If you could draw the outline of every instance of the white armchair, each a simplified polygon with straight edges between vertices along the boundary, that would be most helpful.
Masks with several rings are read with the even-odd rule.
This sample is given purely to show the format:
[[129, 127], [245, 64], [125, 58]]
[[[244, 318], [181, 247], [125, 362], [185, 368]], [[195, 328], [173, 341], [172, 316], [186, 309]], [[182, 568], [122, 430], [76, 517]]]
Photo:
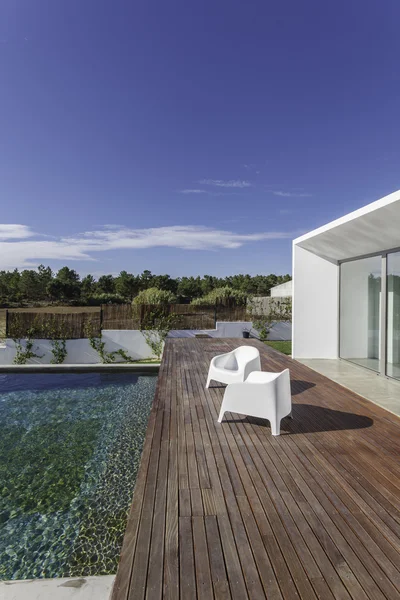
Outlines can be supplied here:
[[254, 372], [250, 373], [244, 382], [231, 383], [226, 388], [218, 420], [220, 423], [226, 411], [267, 419], [270, 421], [272, 435], [276, 436], [280, 434], [280, 425], [281, 419], [289, 415], [291, 418], [292, 404], [291, 400], [290, 373], [287, 369], [280, 373]]
[[213, 380], [227, 384], [235, 382], [242, 382], [254, 371], [261, 371], [260, 354], [257, 348], [250, 346], [241, 346], [228, 353], [216, 356], [211, 361], [207, 379], [206, 388], [208, 388], [211, 380]]

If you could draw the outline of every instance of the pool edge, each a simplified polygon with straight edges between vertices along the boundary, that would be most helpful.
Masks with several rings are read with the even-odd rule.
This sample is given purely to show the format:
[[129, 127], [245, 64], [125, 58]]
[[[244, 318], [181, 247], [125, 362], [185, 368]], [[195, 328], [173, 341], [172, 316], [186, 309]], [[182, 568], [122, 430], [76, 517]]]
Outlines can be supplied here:
[[153, 373], [158, 373], [160, 367], [160, 363], [147, 364], [117, 363], [108, 364], [98, 363], [93, 364], [36, 364], [14, 365], [0, 365], [0, 374], [7, 373], [50, 373], [73, 372], [105, 372], [109, 371], [130, 372], [142, 374]]

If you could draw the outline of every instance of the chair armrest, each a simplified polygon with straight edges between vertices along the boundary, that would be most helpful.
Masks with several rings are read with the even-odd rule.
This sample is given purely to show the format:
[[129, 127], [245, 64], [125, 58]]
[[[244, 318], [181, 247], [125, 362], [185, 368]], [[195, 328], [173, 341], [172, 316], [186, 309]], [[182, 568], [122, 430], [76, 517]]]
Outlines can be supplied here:
[[[212, 366], [223, 366], [226, 362], [229, 357], [232, 353], [232, 351], [227, 353], [226, 353], [213, 357], [210, 364], [214, 365]], [[221, 361], [221, 365], [217, 364], [220, 363]]]
[[251, 373], [255, 371], [259, 372], [261, 369], [260, 357], [258, 356], [257, 356], [245, 363], [244, 364], [240, 370], [244, 375], [244, 380], [246, 380]]

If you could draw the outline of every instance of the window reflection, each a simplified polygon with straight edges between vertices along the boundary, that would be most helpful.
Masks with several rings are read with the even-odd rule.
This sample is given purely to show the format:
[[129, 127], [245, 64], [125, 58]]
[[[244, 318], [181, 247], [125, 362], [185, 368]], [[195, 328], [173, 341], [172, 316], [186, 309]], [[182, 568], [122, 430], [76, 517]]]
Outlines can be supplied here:
[[344, 263], [340, 266], [340, 356], [352, 362], [376, 371], [380, 371], [380, 316], [381, 294], [381, 268], [382, 260], [380, 255]]

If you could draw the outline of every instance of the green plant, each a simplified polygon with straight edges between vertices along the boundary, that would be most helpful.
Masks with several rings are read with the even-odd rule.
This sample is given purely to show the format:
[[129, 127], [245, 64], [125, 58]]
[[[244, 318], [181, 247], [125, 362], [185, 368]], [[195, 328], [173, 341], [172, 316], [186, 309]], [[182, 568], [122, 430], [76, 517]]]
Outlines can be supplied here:
[[59, 364], [63, 363], [67, 355], [66, 339], [55, 339], [51, 340], [52, 350], [53, 357], [50, 362], [52, 364]]
[[110, 353], [109, 354], [116, 356], [120, 356], [123, 360], [125, 362], [129, 363], [134, 362], [134, 359], [123, 349], [121, 348], [117, 350]]
[[145, 338], [148, 345], [151, 349], [155, 357], [160, 358], [161, 356], [166, 337], [171, 329], [173, 329], [177, 321], [177, 316], [166, 312], [165, 307], [161, 306], [154, 306], [151, 312], [146, 313], [141, 324], [141, 330]]
[[[25, 343], [23, 346], [21, 337], [14, 337], [13, 339], [16, 349], [16, 354], [13, 361], [14, 364], [22, 365], [32, 358], [42, 358], [43, 356], [36, 353], [34, 349], [34, 337], [37, 332], [34, 324], [27, 331], [27, 336], [25, 339]], [[20, 322], [16, 321], [15, 325], [16, 333], [20, 332]]]
[[129, 355], [128, 355], [126, 351], [121, 348], [115, 351], [107, 352], [105, 348], [106, 345], [102, 337], [102, 332], [96, 337], [93, 332], [92, 322], [88, 321], [85, 326], [85, 334], [89, 341], [90, 346], [97, 352], [100, 358], [102, 364], [110, 364], [115, 362], [116, 356], [121, 356], [124, 362], [133, 362], [133, 358]]
[[16, 349], [16, 354], [14, 358], [13, 363], [19, 365], [26, 364], [27, 361], [32, 358], [41, 358], [44, 356], [38, 354], [33, 350], [34, 346], [34, 341], [30, 338], [26, 338], [25, 346], [21, 343], [21, 339], [13, 339]]
[[42, 331], [47, 338], [50, 339], [51, 346], [51, 350], [53, 357], [50, 361], [51, 364], [62, 364], [67, 356], [67, 349], [66, 345], [67, 337], [67, 326], [65, 322], [58, 323], [60, 322], [53, 316], [43, 323]]
[[249, 305], [248, 310], [252, 322], [252, 326], [258, 333], [261, 341], [266, 341], [273, 325], [280, 321], [290, 321], [292, 317], [292, 302], [290, 297], [286, 300], [277, 300], [271, 302], [268, 308], [268, 312], [262, 313], [260, 315], [260, 309], [257, 303], [253, 302]]
[[222, 286], [214, 289], [201, 298], [197, 298], [190, 303], [194, 305], [218, 304], [222, 304], [229, 301], [233, 302], [236, 306], [245, 306], [248, 298], [248, 294], [240, 290], [234, 289], [228, 286]]
[[176, 302], [176, 297], [171, 291], [159, 289], [155, 287], [153, 287], [141, 291], [134, 299], [133, 302], [134, 305], [151, 305], [172, 304]]

